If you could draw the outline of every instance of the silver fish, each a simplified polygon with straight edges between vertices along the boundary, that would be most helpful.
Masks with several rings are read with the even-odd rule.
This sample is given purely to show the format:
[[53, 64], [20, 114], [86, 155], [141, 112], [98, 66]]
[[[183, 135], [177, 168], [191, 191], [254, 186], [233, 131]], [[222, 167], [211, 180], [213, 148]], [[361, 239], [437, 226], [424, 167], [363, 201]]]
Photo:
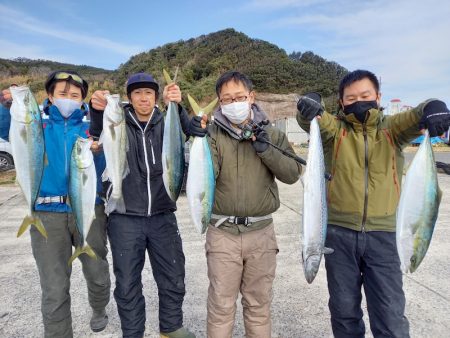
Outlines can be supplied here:
[[11, 115], [11, 122], [9, 135], [16, 172], [17, 180], [22, 190], [26, 200], [28, 208], [28, 214], [24, 219], [18, 231], [17, 238], [24, 233], [29, 225], [34, 225], [43, 236], [47, 239], [47, 233], [40, 219], [34, 215], [34, 206], [38, 196], [44, 168], [45, 154], [44, 136], [40, 109], [32, 93], [28, 87], [24, 86], [12, 87], [10, 89], [13, 100], [10, 111]]
[[102, 176], [103, 181], [109, 180], [112, 185], [112, 190], [105, 207], [105, 213], [108, 215], [115, 210], [121, 213], [125, 213], [126, 209], [122, 193], [122, 180], [129, 174], [129, 169], [127, 160], [128, 140], [126, 129], [126, 124], [124, 111], [120, 104], [120, 94], [112, 95], [106, 94], [107, 105], [103, 117], [103, 131], [99, 141], [103, 146], [106, 162], [106, 168]]
[[324, 247], [327, 230], [327, 207], [326, 194], [325, 167], [323, 151], [318, 121], [315, 117], [310, 124], [310, 132], [308, 158], [304, 176], [302, 181], [304, 186], [303, 201], [302, 230], [302, 257], [305, 277], [308, 283], [312, 283], [319, 269], [322, 255], [332, 253], [332, 249]]
[[[215, 182], [213, 161], [211, 151], [206, 137], [194, 137], [190, 150], [190, 154], [189, 169], [186, 186], [186, 191], [191, 217], [198, 231], [202, 234], [205, 232], [210, 220], [214, 201]], [[193, 109], [197, 116], [202, 116], [211, 112], [217, 103], [217, 98], [204, 108], [200, 108], [196, 101], [188, 94], [188, 99]]]
[[396, 234], [397, 248], [401, 264], [401, 270], [404, 272], [414, 272], [418, 267], [424, 258], [430, 244], [438, 214], [442, 193], [438, 184], [437, 172], [431, 143], [429, 134], [427, 130], [423, 141], [420, 146], [409, 167], [402, 188], [399, 204], [397, 209], [396, 224]]
[[97, 177], [92, 153], [90, 149], [93, 141], [79, 137], [75, 143], [71, 155], [70, 164], [69, 187], [69, 198], [77, 229], [80, 236], [80, 244], [76, 249], [69, 261], [69, 266], [81, 253], [87, 253], [91, 258], [96, 258], [96, 254], [89, 245], [86, 240], [93, 221], [95, 217], [95, 203], [96, 197]]
[[[177, 104], [174, 102], [170, 102], [167, 109], [164, 128], [162, 152], [163, 181], [168, 195], [173, 201], [177, 200], [181, 190], [183, 180], [185, 163], [184, 156], [184, 138], [181, 127]], [[173, 83], [168, 73], [163, 69], [165, 79], [168, 84]]]

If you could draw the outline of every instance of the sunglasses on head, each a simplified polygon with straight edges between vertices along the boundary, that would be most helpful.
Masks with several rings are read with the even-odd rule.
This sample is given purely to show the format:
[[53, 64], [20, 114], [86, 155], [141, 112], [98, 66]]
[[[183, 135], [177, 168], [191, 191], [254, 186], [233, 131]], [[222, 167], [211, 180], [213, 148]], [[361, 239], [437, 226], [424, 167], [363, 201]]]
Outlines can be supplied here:
[[80, 76], [73, 74], [65, 72], [59, 72], [54, 75], [54, 79], [57, 80], [67, 80], [70, 78], [76, 82], [83, 86], [84, 85], [84, 81], [83, 80]]

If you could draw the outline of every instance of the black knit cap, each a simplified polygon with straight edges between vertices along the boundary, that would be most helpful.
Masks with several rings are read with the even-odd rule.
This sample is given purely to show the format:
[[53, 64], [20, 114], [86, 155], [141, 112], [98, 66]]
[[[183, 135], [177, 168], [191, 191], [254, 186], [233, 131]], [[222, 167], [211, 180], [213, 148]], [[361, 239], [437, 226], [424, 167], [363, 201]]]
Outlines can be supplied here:
[[153, 77], [153, 76], [147, 73], [142, 72], [140, 73], [136, 73], [131, 75], [128, 79], [126, 85], [127, 95], [130, 96], [131, 92], [136, 89], [141, 88], [150, 88], [154, 90], [157, 98], [159, 90], [159, 86], [158, 84]]

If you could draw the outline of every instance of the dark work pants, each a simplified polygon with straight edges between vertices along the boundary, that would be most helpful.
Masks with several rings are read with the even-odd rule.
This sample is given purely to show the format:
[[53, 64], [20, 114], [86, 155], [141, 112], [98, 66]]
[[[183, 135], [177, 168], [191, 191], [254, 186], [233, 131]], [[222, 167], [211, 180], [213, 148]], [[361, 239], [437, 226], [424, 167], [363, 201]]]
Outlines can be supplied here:
[[[48, 239], [44, 238], [33, 226], [30, 230], [32, 251], [38, 268], [42, 293], [41, 309], [43, 318], [45, 338], [69, 338], [73, 337], [72, 326], [70, 288], [70, 278], [73, 266], [67, 264], [73, 252], [72, 246], [79, 246], [80, 240], [72, 213], [42, 212], [34, 212], [41, 219], [48, 233]], [[84, 253], [78, 257], [82, 265], [82, 269], [87, 285], [89, 303], [93, 310], [103, 310], [110, 300], [110, 284], [109, 265], [106, 258], [107, 254], [106, 218], [103, 205], [96, 205], [95, 210], [96, 217], [93, 222], [87, 237], [87, 241], [97, 255], [97, 259], [93, 259]]]
[[185, 275], [185, 259], [182, 248], [182, 243], [174, 213], [170, 212], [147, 217], [115, 214], [110, 215], [108, 225], [108, 234], [112, 252], [114, 272], [116, 279], [116, 287], [114, 293], [122, 326], [123, 337], [143, 337], [145, 329], [145, 301], [142, 291], [142, 272], [145, 261], [145, 253], [148, 252], [155, 280], [158, 288], [159, 304], [159, 323], [161, 332], [172, 332], [182, 327], [183, 321], [182, 305], [185, 293], [184, 279]]
[[329, 307], [331, 315], [331, 323], [334, 336], [340, 338], [353, 338], [364, 337], [365, 328], [361, 306], [362, 295], [360, 286], [363, 286], [366, 298], [371, 330], [375, 338], [382, 337], [409, 337], [409, 324], [404, 314], [405, 308], [405, 298], [402, 286], [402, 276], [400, 268], [400, 263], [396, 247], [396, 234], [392, 232], [377, 231], [367, 232], [360, 232], [329, 224], [325, 246], [334, 249], [334, 253], [325, 256], [329, 295]]

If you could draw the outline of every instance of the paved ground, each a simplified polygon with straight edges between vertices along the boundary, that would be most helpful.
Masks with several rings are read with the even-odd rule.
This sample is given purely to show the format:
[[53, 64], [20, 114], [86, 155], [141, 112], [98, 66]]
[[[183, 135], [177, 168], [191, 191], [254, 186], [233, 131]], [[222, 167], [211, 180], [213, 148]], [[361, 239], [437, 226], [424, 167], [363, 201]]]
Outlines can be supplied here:
[[[279, 184], [282, 205], [275, 217], [276, 229], [280, 250], [278, 257], [277, 275], [274, 286], [273, 313], [273, 337], [331, 337], [327, 304], [328, 297], [324, 266], [311, 286], [306, 283], [300, 261], [299, 231], [302, 189], [300, 183], [290, 186]], [[31, 252], [29, 234], [16, 240], [15, 235], [25, 213], [24, 202], [17, 187], [0, 187], [0, 300], [0, 337], [41, 337], [43, 333], [40, 310], [40, 289], [37, 271]], [[412, 337], [450, 337], [450, 193], [444, 193], [435, 234], [426, 258], [416, 273], [403, 276], [407, 300], [407, 315], [410, 321]], [[186, 257], [186, 277], [187, 293], [184, 304], [185, 322], [199, 337], [205, 337], [206, 299], [208, 284], [204, 251], [204, 237], [197, 234], [190, 222], [186, 199], [183, 195], [178, 202], [179, 209], [177, 214]], [[72, 310], [74, 337], [120, 337], [120, 326], [115, 303], [113, 298], [107, 309], [111, 322], [104, 332], [96, 334], [90, 333], [89, 326], [90, 310], [87, 301], [86, 285], [82, 277], [81, 264], [75, 261], [71, 282]], [[143, 280], [147, 309], [146, 337], [157, 337], [157, 294], [150, 267], [147, 260]], [[244, 337], [242, 314], [239, 304], [234, 337]], [[439, 179], [443, 192], [450, 192], [450, 176], [440, 174]], [[369, 327], [367, 315], [365, 326]]]

